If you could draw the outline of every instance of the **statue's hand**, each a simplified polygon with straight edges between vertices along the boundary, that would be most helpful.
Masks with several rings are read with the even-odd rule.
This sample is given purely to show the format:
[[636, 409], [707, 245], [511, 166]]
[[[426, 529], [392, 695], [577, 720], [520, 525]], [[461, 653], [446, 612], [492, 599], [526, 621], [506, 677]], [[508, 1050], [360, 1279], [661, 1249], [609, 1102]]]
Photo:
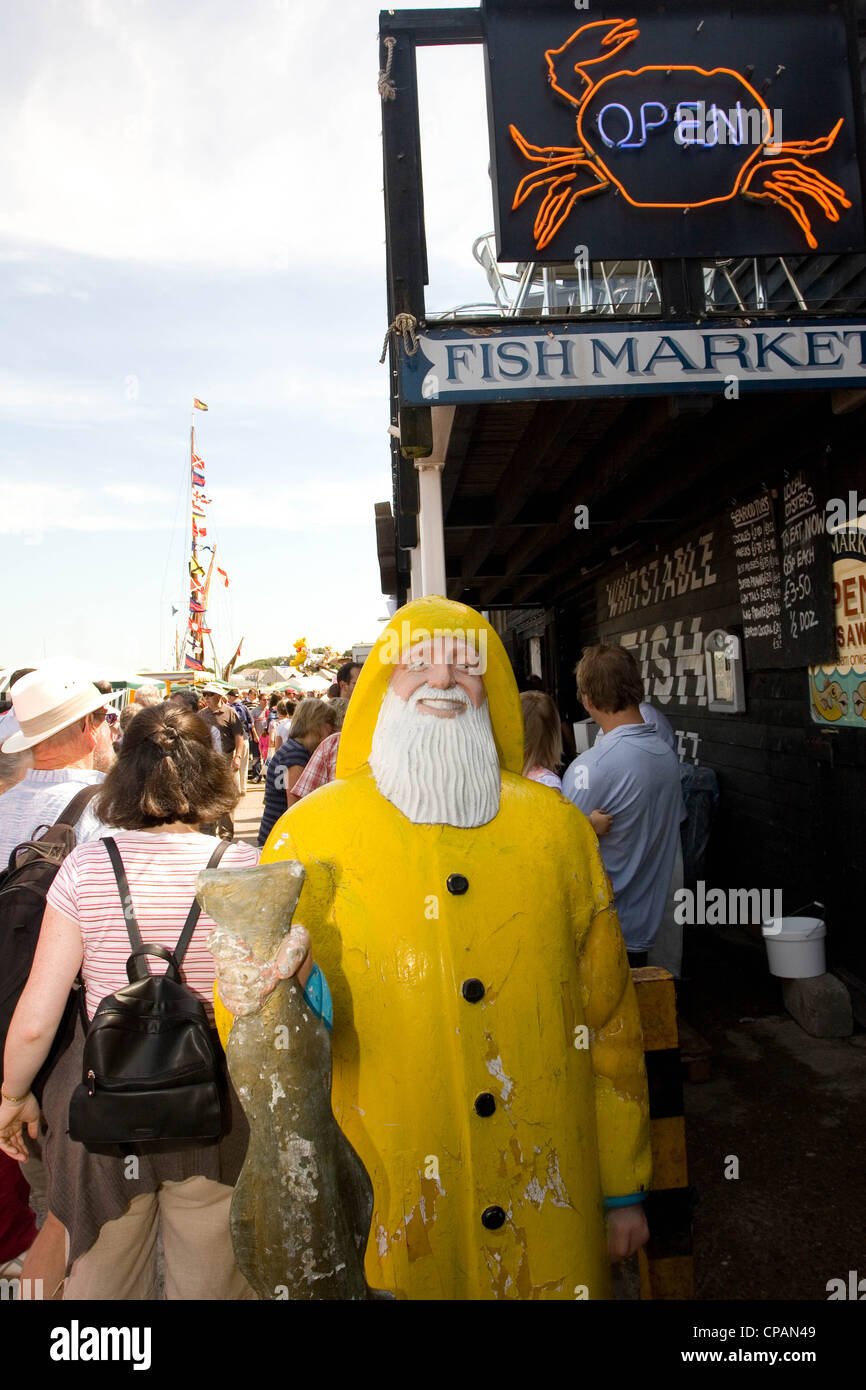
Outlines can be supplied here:
[[610, 1261], [614, 1263], [633, 1254], [645, 1244], [649, 1238], [649, 1230], [645, 1214], [640, 1203], [613, 1209], [607, 1213], [608, 1235], [608, 1250]]
[[209, 937], [208, 946], [215, 958], [220, 1000], [235, 1017], [247, 1016], [260, 1010], [280, 980], [297, 975], [301, 984], [305, 983], [312, 967], [310, 935], [302, 925], [293, 926], [273, 957], [267, 961], [260, 960], [240, 938], [218, 926]]

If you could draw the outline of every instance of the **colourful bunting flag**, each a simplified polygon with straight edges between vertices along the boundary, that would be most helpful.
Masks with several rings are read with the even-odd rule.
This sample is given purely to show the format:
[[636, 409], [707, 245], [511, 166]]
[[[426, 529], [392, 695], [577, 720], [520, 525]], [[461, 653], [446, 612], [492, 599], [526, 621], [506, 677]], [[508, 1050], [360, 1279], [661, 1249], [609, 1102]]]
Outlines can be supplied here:
[[192, 473], [192, 480], [194, 485], [201, 487], [205, 486], [205, 476], [203, 472], [200, 472], [193, 468]]
[[227, 666], [223, 670], [223, 679], [227, 681], [230, 679], [231, 673], [235, 665], [239, 659], [244, 638], [242, 637], [237, 649]]
[[199, 671], [204, 671], [204, 667], [203, 664], [195, 660], [188, 655], [186, 655], [184, 665], [186, 670], [187, 669]]
[[194, 398], [193, 405], [194, 408], [204, 411], [208, 411], [208, 406], [197, 398]]
[[229, 588], [229, 580], [227, 575], [225, 571], [219, 567], [217, 567], [217, 573], [222, 576], [224, 582], [224, 586]]

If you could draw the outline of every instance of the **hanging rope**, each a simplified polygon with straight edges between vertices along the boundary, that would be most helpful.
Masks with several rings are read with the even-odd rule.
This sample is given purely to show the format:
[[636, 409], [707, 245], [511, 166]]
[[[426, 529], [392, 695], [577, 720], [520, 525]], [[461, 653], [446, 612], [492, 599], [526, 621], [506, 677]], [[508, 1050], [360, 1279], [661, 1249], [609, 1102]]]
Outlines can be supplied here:
[[383, 39], [384, 46], [387, 50], [387, 58], [385, 68], [379, 71], [377, 84], [379, 94], [382, 100], [394, 100], [396, 96], [396, 89], [390, 78], [394, 49], [396, 45], [396, 39], [390, 36]]
[[407, 313], [402, 313], [397, 315], [389, 326], [384, 339], [382, 354], [379, 360], [380, 364], [384, 363], [387, 352], [389, 338], [392, 333], [402, 337], [403, 346], [407, 356], [415, 355], [418, 349], [417, 320], [414, 315]]

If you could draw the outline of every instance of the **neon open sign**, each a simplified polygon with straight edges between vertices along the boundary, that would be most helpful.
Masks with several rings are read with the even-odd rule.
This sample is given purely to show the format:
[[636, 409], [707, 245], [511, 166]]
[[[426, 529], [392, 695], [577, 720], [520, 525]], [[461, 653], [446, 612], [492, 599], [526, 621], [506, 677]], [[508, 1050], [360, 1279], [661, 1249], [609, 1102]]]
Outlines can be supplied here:
[[[775, 153], [782, 149], [781, 139], [782, 111], [777, 109], [771, 116], [767, 109], [754, 107], [745, 109], [740, 101], [727, 112], [713, 103], [708, 108], [705, 100], [679, 101], [673, 111], [661, 101], [646, 101], [641, 104], [637, 122], [627, 106], [619, 102], [609, 102], [599, 110], [596, 122], [599, 135], [607, 148], [636, 149], [646, 147], [649, 132], [674, 124], [673, 139], [677, 145], [694, 145], [710, 149], [718, 144], [745, 145], [764, 145], [767, 150]], [[616, 135], [617, 123], [621, 123], [624, 116], [628, 129], [621, 135]], [[641, 138], [633, 139], [637, 128]], [[775, 137], [772, 145], [768, 142], [771, 134]], [[620, 117], [611, 116], [613, 112], [621, 113]]]
[[[621, 69], [597, 79], [587, 69], [609, 61], [641, 36], [635, 20], [631, 20], [596, 20], [582, 26], [559, 48], [545, 51], [552, 88], [577, 109], [578, 146], [571, 150], [530, 146], [515, 126], [510, 129], [516, 144], [529, 161], [538, 167], [519, 181], [512, 206], [517, 210], [531, 193], [543, 193], [534, 228], [537, 249], [546, 248], [582, 196], [615, 186], [634, 207], [690, 209], [727, 201], [741, 193], [757, 200], [764, 199], [786, 209], [801, 227], [810, 248], [818, 249], [804, 198], [808, 197], [830, 221], [839, 221], [839, 208], [851, 208], [844, 189], [808, 166], [801, 159], [830, 150], [843, 122], [842, 117], [824, 139], [768, 145], [763, 138], [746, 160], [729, 170], [718, 169], [719, 191], [712, 196], [667, 200], [661, 190], [653, 199], [633, 195], [626, 171], [619, 171], [595, 149], [592, 125], [610, 150], [633, 148], [646, 143], [647, 129], [667, 123], [670, 115], [662, 102], [641, 102], [642, 139], [638, 144], [612, 140], [603, 132], [602, 117], [616, 105], [629, 118], [631, 134], [635, 128], [627, 103], [605, 102], [600, 93], [614, 86], [630, 95], [652, 75], [658, 80], [685, 73], [691, 83], [702, 78], [723, 81], [732, 95], [744, 90], [766, 118], [768, 137], [772, 132], [772, 118], [764, 100], [743, 75], [729, 68], [704, 69], [688, 65], [648, 65], [635, 70]], [[582, 58], [587, 42], [611, 52]], [[580, 95], [574, 93], [571, 73], [576, 73], [585, 85]], [[645, 111], [660, 110], [662, 119], [646, 124]], [[680, 111], [693, 103], [681, 101], [676, 106]], [[777, 159], [785, 162], [774, 168], [771, 162]], [[582, 56], [573, 62], [575, 50]]]
[[571, 260], [575, 243], [588, 245], [590, 258], [796, 254], [810, 249], [838, 253], [865, 248], [859, 150], [862, 123], [851, 75], [854, 60], [843, 7], [828, 0], [758, 9], [739, 0], [704, 0], [699, 23], [680, 6], [674, 12], [654, 8], [640, 18], [591, 19], [564, 29], [559, 1], [518, 8], [509, 0], [486, 0], [489, 95], [496, 167], [498, 256], [503, 260]]

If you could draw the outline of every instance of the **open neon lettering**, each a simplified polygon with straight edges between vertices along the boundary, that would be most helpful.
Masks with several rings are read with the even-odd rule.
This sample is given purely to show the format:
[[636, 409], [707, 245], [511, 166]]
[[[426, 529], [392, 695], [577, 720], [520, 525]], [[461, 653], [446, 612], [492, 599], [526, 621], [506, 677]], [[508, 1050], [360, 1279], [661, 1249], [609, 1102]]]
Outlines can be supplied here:
[[[597, 122], [599, 134], [606, 145], [610, 148], [640, 148], [647, 144], [647, 131], [663, 126], [669, 119], [668, 108], [659, 102], [652, 101], [643, 103], [640, 108], [641, 139], [633, 142], [630, 138], [634, 132], [634, 121], [628, 108], [620, 103], [608, 103], [599, 113]], [[613, 110], [617, 110], [624, 113], [629, 123], [627, 139], [612, 140], [606, 131], [604, 119], [605, 114]], [[648, 120], [647, 114], [651, 109], [661, 113], [660, 119]]]
[[767, 143], [772, 133], [775, 147], [781, 147], [782, 111], [777, 108], [772, 115], [767, 108], [753, 108], [745, 111], [740, 100], [727, 113], [714, 103], [708, 108], [703, 100], [679, 102], [674, 113], [675, 124], [674, 141], [680, 145], [696, 145], [706, 148], [712, 148], [719, 144], [738, 146], [749, 144], [770, 147]]
[[[738, 147], [747, 144], [759, 145], [767, 141], [772, 132], [777, 144], [781, 143], [782, 111], [776, 111], [772, 117], [767, 109], [757, 108], [746, 111], [739, 100], [728, 112], [714, 103], [708, 108], [704, 100], [680, 101], [673, 112], [674, 138], [676, 144], [712, 148], [720, 144]], [[655, 101], [641, 103], [639, 115], [640, 139], [634, 139], [636, 122], [629, 108], [620, 102], [607, 103], [600, 111], [597, 120], [598, 133], [607, 148], [634, 149], [646, 147], [649, 131], [662, 128], [671, 120], [671, 113], [663, 103]], [[612, 116], [619, 111], [628, 124], [625, 134], [615, 136], [616, 122], [621, 118]]]

